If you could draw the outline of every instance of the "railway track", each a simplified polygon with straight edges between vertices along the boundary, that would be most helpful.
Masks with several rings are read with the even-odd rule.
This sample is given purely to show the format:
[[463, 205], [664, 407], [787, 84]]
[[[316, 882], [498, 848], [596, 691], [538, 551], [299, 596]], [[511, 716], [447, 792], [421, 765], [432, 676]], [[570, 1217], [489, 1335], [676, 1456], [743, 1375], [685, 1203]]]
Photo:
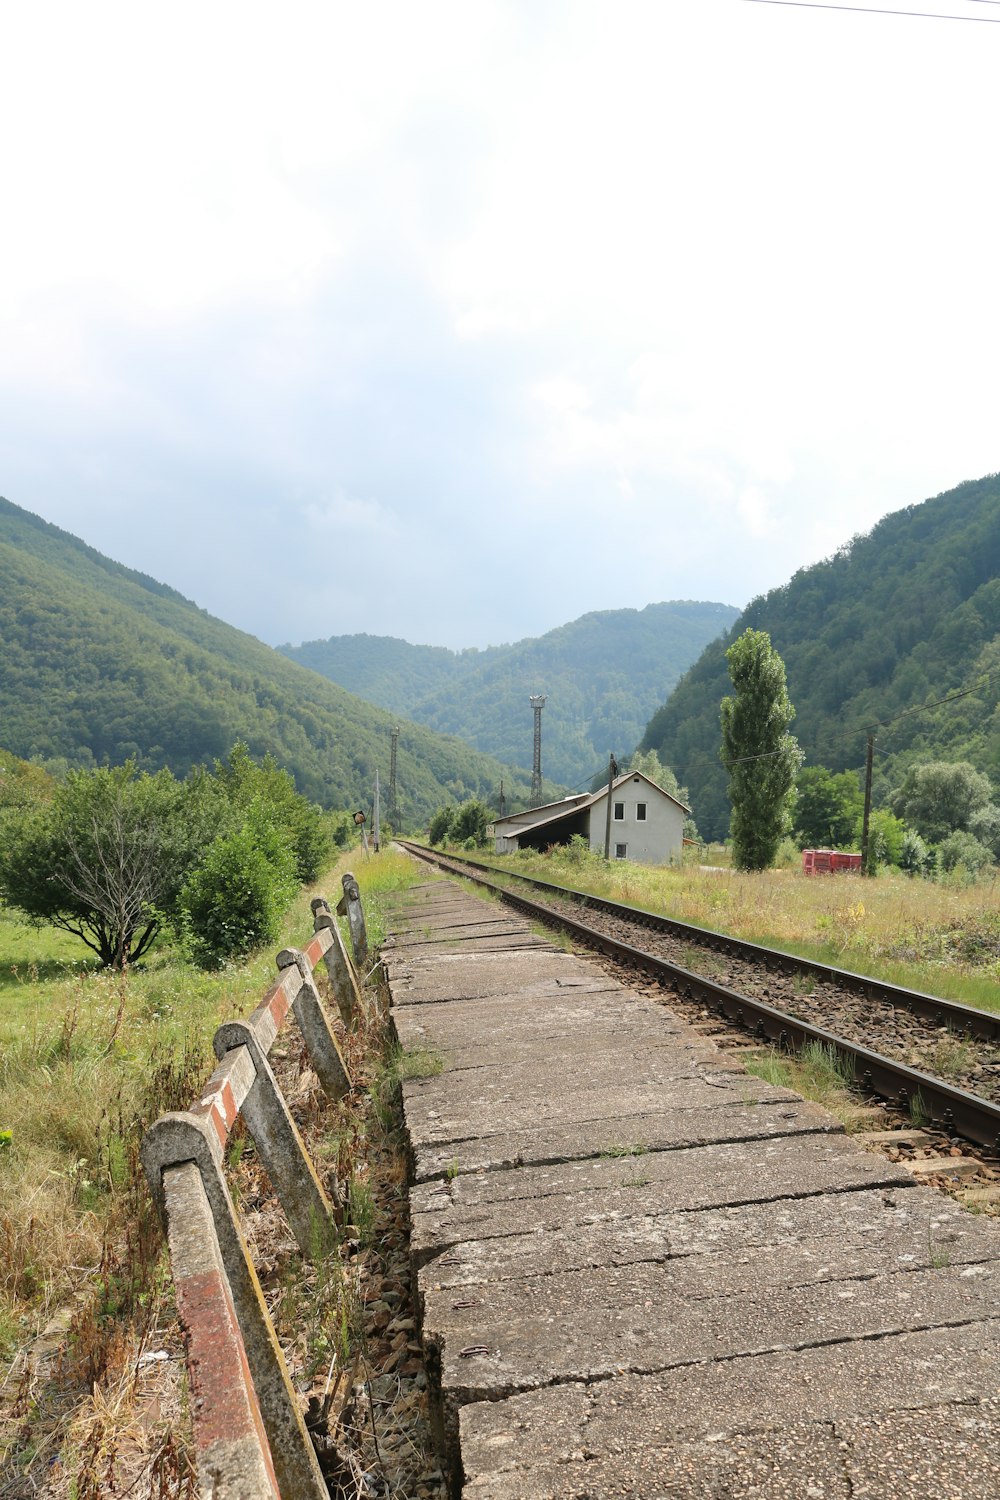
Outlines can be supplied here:
[[963, 1137], [991, 1155], [1000, 1155], [1000, 1016], [682, 923], [673, 919], [464, 858], [449, 857], [410, 841], [400, 841], [413, 855], [488, 887], [507, 903], [544, 923], [562, 928], [576, 940], [655, 980], [662, 989], [698, 1005], [713, 1018], [745, 1028], [761, 1043], [795, 1052], [816, 1041], [843, 1059], [864, 1095], [879, 1097], [919, 1119], [933, 1120], [948, 1134]]

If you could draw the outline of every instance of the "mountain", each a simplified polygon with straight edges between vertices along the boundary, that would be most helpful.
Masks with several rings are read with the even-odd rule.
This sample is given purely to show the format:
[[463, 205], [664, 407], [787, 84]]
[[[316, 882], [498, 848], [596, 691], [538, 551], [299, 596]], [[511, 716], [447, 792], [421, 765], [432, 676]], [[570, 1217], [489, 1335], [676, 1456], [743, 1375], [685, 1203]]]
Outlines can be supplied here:
[[[368, 806], [377, 766], [387, 792], [391, 729], [398, 719], [213, 617], [168, 586], [106, 558], [80, 540], [11, 503], [0, 498], [0, 745], [14, 756], [59, 766], [119, 763], [132, 756], [146, 770], [165, 766], [182, 776], [193, 766], [225, 755], [237, 739], [244, 739], [255, 756], [269, 752], [293, 773], [300, 791], [329, 807]], [[503, 778], [509, 803], [527, 800], [530, 778], [454, 739], [403, 721], [398, 742], [397, 786], [403, 826], [416, 827], [440, 804], [473, 796], [494, 797]]]
[[480, 750], [530, 771], [533, 751], [533, 717], [528, 695], [543, 694], [548, 698], [543, 712], [543, 764], [546, 774], [568, 787], [588, 783], [613, 749], [620, 756], [632, 751], [654, 709], [703, 647], [734, 620], [738, 611], [728, 605], [682, 601], [588, 614], [541, 637], [481, 650], [454, 651], [368, 635], [343, 636], [278, 649], [355, 693], [443, 733], [456, 734]]
[[900, 782], [908, 764], [935, 759], [968, 760], [1000, 785], [1000, 475], [993, 474], [887, 516], [867, 535], [855, 537], [830, 558], [796, 573], [786, 585], [754, 600], [723, 638], [709, 645], [647, 725], [640, 748], [655, 750], [689, 788], [700, 832], [709, 837], [725, 836], [729, 815], [725, 773], [719, 761], [719, 702], [731, 689], [724, 653], [730, 642], [749, 627], [766, 630], [786, 665], [789, 693], [797, 715], [791, 726], [810, 762], [838, 771], [863, 766], [867, 734], [877, 734], [875, 804]]

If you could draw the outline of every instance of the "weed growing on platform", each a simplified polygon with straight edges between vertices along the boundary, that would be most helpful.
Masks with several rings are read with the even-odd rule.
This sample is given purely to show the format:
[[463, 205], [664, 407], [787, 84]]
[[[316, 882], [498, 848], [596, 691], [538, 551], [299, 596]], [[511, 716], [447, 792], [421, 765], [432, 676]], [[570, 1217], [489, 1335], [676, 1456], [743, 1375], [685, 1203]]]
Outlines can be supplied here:
[[746, 1051], [740, 1057], [747, 1072], [776, 1087], [794, 1090], [805, 1098], [824, 1107], [850, 1131], [865, 1129], [879, 1113], [860, 1102], [852, 1091], [854, 1076], [850, 1061], [842, 1058], [835, 1050], [819, 1042], [809, 1042], [798, 1056], [772, 1048]]

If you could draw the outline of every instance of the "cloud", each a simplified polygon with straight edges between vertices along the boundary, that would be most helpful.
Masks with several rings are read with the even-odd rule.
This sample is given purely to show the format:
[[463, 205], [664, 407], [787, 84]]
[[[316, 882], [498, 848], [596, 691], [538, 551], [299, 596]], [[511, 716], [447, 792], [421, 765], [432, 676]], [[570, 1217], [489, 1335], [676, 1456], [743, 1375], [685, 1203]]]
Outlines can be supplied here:
[[[998, 302], [994, 292], [992, 57], [963, 28], [754, 6], [500, 0], [290, 4], [176, 3], [169, 15], [113, 0], [91, 7], [53, 3], [7, 9], [0, 23], [7, 68], [0, 128], [18, 146], [0, 159], [0, 195], [9, 229], [0, 242], [0, 487], [7, 495], [272, 642], [362, 628], [463, 647], [536, 633], [592, 609], [680, 596], [744, 602], [898, 507], [996, 467]], [[382, 588], [363, 588], [343, 566], [276, 592], [274, 562], [303, 540], [336, 548], [342, 539], [372, 560]]]
[[308, 528], [315, 532], [337, 536], [348, 547], [357, 542], [368, 544], [392, 540], [400, 537], [401, 531], [397, 518], [379, 502], [357, 498], [340, 491], [331, 500], [310, 502], [304, 505], [302, 513]]

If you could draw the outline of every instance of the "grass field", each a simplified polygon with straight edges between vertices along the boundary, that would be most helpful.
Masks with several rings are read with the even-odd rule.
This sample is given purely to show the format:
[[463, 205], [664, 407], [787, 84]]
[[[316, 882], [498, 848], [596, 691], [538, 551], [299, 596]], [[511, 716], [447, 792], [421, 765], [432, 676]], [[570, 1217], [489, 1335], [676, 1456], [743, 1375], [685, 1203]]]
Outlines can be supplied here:
[[[138, 1148], [145, 1125], [165, 1110], [190, 1106], [214, 1066], [212, 1036], [221, 1020], [248, 1015], [276, 976], [274, 953], [284, 946], [304, 946], [313, 929], [309, 898], [323, 893], [335, 907], [341, 893], [341, 872], [353, 867], [361, 887], [373, 948], [382, 939], [382, 893], [426, 877], [410, 860], [387, 853], [367, 862], [354, 850], [292, 904], [274, 949], [215, 973], [202, 973], [166, 944], [125, 976], [99, 971], [84, 946], [58, 931], [29, 927], [10, 913], [0, 912], [0, 1474], [22, 1473], [34, 1463], [33, 1422], [66, 1473], [50, 1493], [77, 1496], [106, 1493], [93, 1453], [115, 1439], [107, 1418], [113, 1390], [125, 1380], [153, 1320], [169, 1316], [169, 1293], [162, 1243], [139, 1166]], [[26, 1381], [22, 1351], [55, 1323], [64, 1330], [58, 1364], [63, 1395]], [[53, 1408], [62, 1412], [54, 1433]]]
[[1000, 886], [996, 877], [973, 884], [924, 881], [893, 872], [867, 881], [853, 875], [807, 877], [790, 868], [749, 875], [724, 868], [640, 866], [567, 850], [544, 855], [520, 854], [489, 859], [496, 868], [517, 871], [656, 911], [704, 928], [724, 931], [754, 941], [987, 1009], [1000, 1010]]

